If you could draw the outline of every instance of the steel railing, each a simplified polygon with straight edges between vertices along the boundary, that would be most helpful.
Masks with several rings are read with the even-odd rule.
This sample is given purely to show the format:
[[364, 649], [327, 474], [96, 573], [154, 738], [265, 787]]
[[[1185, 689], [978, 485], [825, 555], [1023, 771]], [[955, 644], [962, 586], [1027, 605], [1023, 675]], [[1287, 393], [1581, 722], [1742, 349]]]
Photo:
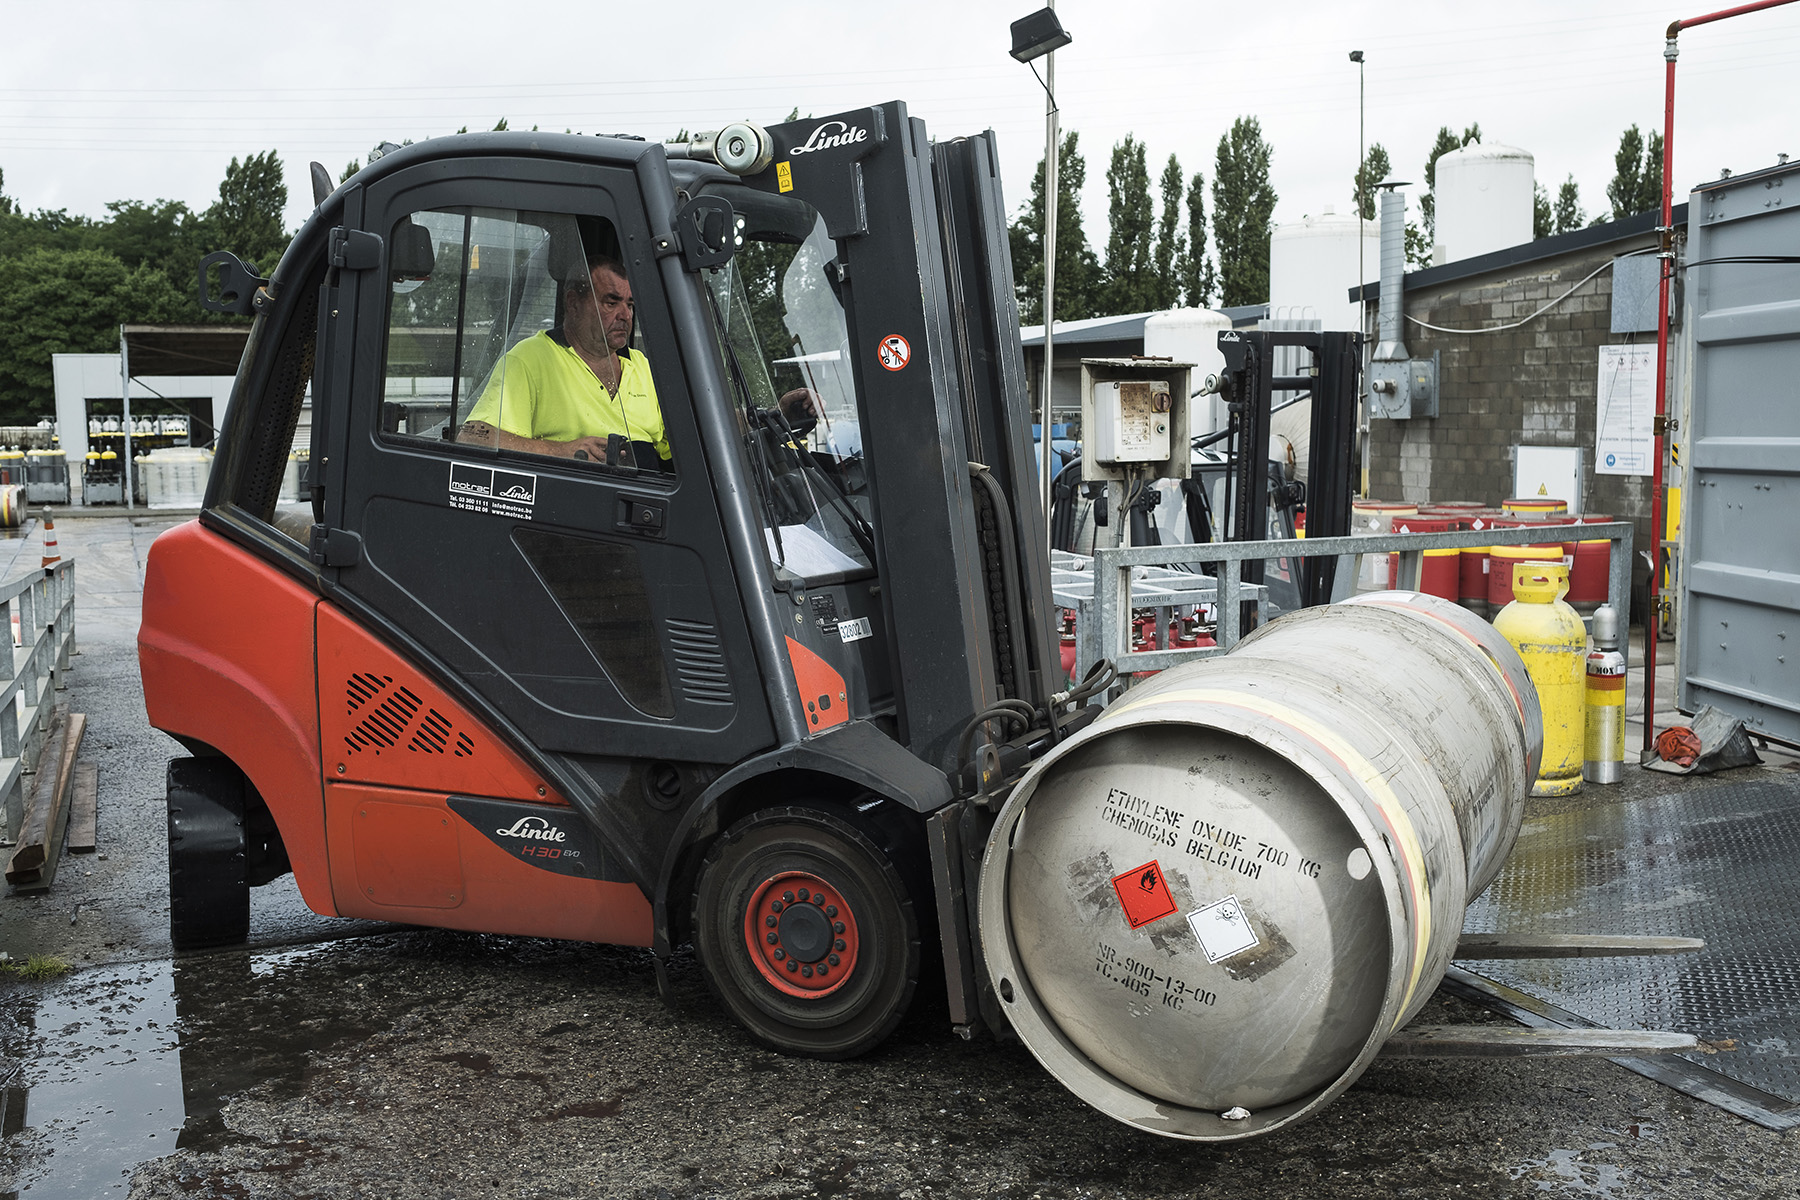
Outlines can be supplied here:
[[[1076, 679], [1100, 658], [1111, 658], [1125, 680], [1135, 672], [1158, 670], [1227, 652], [1241, 637], [1241, 604], [1254, 601], [1265, 619], [1268, 611], [1267, 587], [1242, 581], [1245, 561], [1328, 556], [1339, 557], [1335, 596], [1352, 595], [1358, 554], [1399, 552], [1399, 565], [1392, 587], [1416, 591], [1425, 550], [1503, 545], [1525, 545], [1567, 540], [1610, 541], [1608, 601], [1626, 622], [1630, 609], [1632, 522], [1621, 521], [1576, 525], [1549, 525], [1435, 533], [1390, 533], [1352, 536], [1097, 549], [1091, 558], [1059, 551], [1053, 566], [1053, 593], [1058, 604], [1077, 611]], [[1167, 631], [1172, 608], [1197, 604], [1214, 606], [1217, 646], [1131, 650], [1132, 609], [1156, 607], [1159, 630]], [[1083, 574], [1092, 578], [1077, 589], [1067, 581]], [[1202, 563], [1219, 571], [1219, 579], [1199, 572]], [[1620, 653], [1628, 655], [1628, 643], [1621, 637]], [[1171, 576], [1183, 576], [1192, 583], [1171, 582]]]
[[15, 843], [23, 818], [25, 776], [35, 770], [50, 728], [57, 693], [66, 687], [65, 675], [75, 650], [74, 617], [74, 560], [66, 558], [50, 567], [36, 567], [0, 585], [0, 637], [10, 632], [13, 645], [9, 655], [0, 647], [0, 804], [4, 810], [5, 846]]

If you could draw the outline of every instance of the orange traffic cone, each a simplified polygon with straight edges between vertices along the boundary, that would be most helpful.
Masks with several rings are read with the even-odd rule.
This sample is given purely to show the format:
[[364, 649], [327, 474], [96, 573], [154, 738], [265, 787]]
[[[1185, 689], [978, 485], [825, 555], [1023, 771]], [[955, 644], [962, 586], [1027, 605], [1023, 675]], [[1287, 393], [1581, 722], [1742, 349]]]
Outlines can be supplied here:
[[60, 562], [60, 556], [53, 518], [47, 509], [44, 515], [44, 535], [42, 567], [49, 568]]

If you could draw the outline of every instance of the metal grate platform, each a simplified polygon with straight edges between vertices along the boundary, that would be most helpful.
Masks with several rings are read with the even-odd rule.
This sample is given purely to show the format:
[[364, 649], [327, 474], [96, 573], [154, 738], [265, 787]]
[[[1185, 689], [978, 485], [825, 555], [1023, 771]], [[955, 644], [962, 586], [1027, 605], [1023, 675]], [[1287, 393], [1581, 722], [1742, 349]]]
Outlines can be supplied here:
[[1525, 1020], [1529, 1013], [1556, 1023], [1676, 1030], [1710, 1041], [1735, 1038], [1735, 1051], [1623, 1064], [1714, 1102], [1775, 1129], [1800, 1126], [1800, 774], [1785, 780], [1760, 771], [1757, 779], [1709, 781], [1703, 786], [1528, 819], [1512, 856], [1499, 878], [1469, 909], [1464, 928], [1477, 932], [1594, 933], [1703, 937], [1708, 948], [1695, 954], [1660, 957], [1461, 962], [1461, 991], [1488, 979], [1501, 987], [1480, 989]]

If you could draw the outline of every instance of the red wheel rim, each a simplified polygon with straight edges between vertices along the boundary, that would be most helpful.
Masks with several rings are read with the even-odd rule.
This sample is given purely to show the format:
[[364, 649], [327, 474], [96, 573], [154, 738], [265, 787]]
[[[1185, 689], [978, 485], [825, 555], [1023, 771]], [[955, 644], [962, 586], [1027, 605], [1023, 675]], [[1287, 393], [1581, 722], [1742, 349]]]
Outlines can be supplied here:
[[859, 943], [858, 928], [851, 908], [839, 890], [816, 875], [801, 870], [774, 875], [756, 888], [745, 911], [744, 938], [751, 960], [770, 985], [789, 996], [814, 1000], [835, 992], [848, 981], [855, 967]]

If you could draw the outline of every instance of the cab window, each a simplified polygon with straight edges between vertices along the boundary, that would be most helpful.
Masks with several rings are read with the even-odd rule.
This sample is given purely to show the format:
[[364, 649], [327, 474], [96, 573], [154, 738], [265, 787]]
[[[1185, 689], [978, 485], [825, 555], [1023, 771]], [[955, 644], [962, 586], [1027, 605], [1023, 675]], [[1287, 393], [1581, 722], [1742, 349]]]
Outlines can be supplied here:
[[470, 207], [414, 211], [396, 222], [390, 234], [390, 299], [381, 432], [386, 438], [562, 461], [575, 468], [669, 471], [673, 464], [652, 374], [639, 342], [629, 273], [618, 257], [618, 233], [604, 219], [566, 214]]

